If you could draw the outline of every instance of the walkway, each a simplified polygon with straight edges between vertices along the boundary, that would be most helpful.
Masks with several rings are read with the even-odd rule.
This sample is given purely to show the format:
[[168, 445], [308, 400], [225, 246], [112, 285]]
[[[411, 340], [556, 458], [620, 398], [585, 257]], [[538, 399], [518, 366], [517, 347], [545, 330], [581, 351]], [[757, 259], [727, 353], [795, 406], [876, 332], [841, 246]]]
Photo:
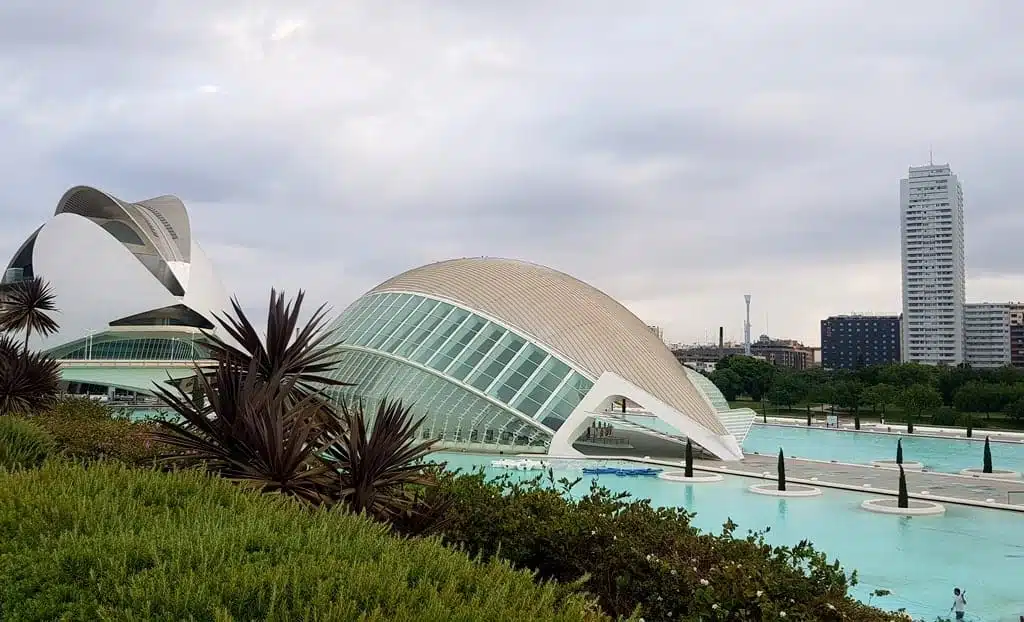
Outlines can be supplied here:
[[[1024, 479], [1005, 480], [931, 472], [917, 472], [907, 470], [906, 475], [909, 497], [946, 503], [1014, 511], [1024, 513]], [[787, 481], [818, 486], [889, 496], [898, 496], [898, 471], [890, 468], [786, 458]], [[725, 463], [721, 461], [694, 460], [695, 470], [747, 477], [772, 481], [776, 480], [777, 460], [776, 456], [747, 455], [742, 461]], [[683, 462], [650, 458], [631, 458], [620, 456], [592, 456], [587, 459], [627, 460], [681, 469]]]
[[[980, 428], [974, 428], [971, 440], [982, 440], [987, 436], [993, 442], [1024, 443], [1024, 432], [1005, 430], [991, 430]], [[915, 425], [914, 436], [934, 437], [952, 439], [966, 439], [966, 431], [962, 428], [948, 428], [926, 425]], [[864, 421], [859, 432], [865, 432], [883, 434], [903, 435], [907, 434], [906, 424], [886, 424]], [[755, 419], [755, 425], [767, 425], [797, 427], [806, 427], [806, 419], [768, 416], [766, 424], [760, 416]], [[842, 432], [856, 432], [853, 422], [844, 420], [839, 428], [827, 428], [830, 430]], [[814, 418], [812, 428], [825, 428], [824, 419]]]

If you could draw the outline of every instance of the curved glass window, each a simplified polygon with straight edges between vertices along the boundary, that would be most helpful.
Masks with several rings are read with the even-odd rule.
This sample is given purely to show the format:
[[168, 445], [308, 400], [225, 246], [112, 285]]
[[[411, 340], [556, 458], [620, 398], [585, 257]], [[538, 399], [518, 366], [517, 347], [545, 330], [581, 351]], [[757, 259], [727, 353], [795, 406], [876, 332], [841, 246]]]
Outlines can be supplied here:
[[[525, 337], [496, 323], [447, 302], [420, 295], [386, 292], [365, 296], [345, 310], [332, 326], [333, 336], [342, 343], [341, 349], [353, 355], [357, 352], [376, 351], [426, 367], [450, 379], [451, 384], [471, 393], [475, 390], [526, 416], [555, 429], [561, 425], [594, 384], [592, 380], [573, 370], [568, 364]], [[339, 370], [338, 379], [362, 384], [365, 380], [349, 378]], [[473, 428], [483, 439], [489, 432]], [[412, 396], [421, 401], [431, 396]]]
[[139, 235], [128, 225], [120, 221], [113, 220], [102, 223], [101, 227], [116, 238], [119, 241], [125, 244], [144, 246], [146, 244]]
[[128, 339], [100, 341], [95, 339], [91, 344], [87, 340], [78, 342], [71, 349], [54, 351], [50, 354], [58, 359], [87, 360], [149, 360], [188, 361], [204, 358], [204, 353], [199, 345], [186, 340], [174, 339], [146, 338], [144, 339]]

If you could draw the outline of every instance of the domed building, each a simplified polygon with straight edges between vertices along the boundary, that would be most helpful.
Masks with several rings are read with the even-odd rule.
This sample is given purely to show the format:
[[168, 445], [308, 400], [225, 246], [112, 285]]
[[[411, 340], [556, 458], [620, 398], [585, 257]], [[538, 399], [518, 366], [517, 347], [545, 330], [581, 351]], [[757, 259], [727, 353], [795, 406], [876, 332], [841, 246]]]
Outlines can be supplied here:
[[687, 438], [709, 455], [725, 460], [742, 459], [740, 446], [755, 417], [751, 409], [731, 409], [717, 388], [701, 374], [681, 365], [648, 326], [615, 300], [584, 282], [547, 267], [509, 259], [471, 258], [445, 261], [410, 270], [378, 285], [345, 309], [333, 325], [334, 337], [340, 340], [341, 363], [336, 376], [355, 385], [339, 389], [339, 399], [376, 400], [385, 395], [414, 403], [416, 412], [427, 416], [421, 435], [441, 439], [442, 446], [469, 450], [534, 452], [562, 456], [599, 455], [681, 455]]
[[146, 392], [152, 390], [152, 382], [172, 376], [188, 376], [194, 360], [202, 357], [201, 329], [214, 329], [214, 314], [229, 309], [229, 299], [208, 258], [192, 236], [189, 216], [184, 203], [175, 196], [164, 196], [131, 203], [89, 186], [76, 186], [62, 196], [51, 219], [32, 233], [16, 252], [2, 276], [5, 284], [40, 276], [52, 286], [60, 312], [54, 316], [61, 326], [59, 333], [45, 338], [33, 336], [32, 347], [44, 350], [65, 363], [62, 372], [66, 381]]

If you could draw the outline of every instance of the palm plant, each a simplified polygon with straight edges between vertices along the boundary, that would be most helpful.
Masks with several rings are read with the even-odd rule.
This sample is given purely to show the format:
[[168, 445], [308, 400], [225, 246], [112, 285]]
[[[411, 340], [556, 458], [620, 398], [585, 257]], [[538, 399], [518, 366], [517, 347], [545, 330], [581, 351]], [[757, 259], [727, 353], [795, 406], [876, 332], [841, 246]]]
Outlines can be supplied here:
[[52, 358], [44, 354], [23, 351], [22, 347], [9, 336], [0, 334], [0, 415], [14, 413], [32, 413], [44, 409], [52, 403], [59, 389], [60, 380], [60, 371], [58, 363]]
[[165, 458], [180, 464], [202, 467], [223, 477], [254, 486], [265, 492], [286, 494], [314, 504], [324, 502], [323, 490], [330, 485], [332, 467], [318, 457], [341, 433], [321, 416], [323, 405], [315, 393], [295, 402], [296, 376], [284, 378], [283, 371], [272, 371], [264, 380], [258, 369], [260, 362], [254, 359], [243, 372], [237, 361], [220, 360], [212, 373], [199, 374], [196, 379], [208, 399], [208, 405], [198, 401], [186, 390], [156, 385], [156, 392], [184, 421], [158, 421], [159, 429], [152, 438], [182, 452]]
[[334, 494], [354, 512], [364, 512], [380, 519], [386, 519], [411, 510], [415, 503], [415, 489], [431, 483], [431, 479], [424, 474], [421, 459], [429, 453], [435, 440], [417, 440], [417, 432], [425, 418], [414, 418], [410, 407], [400, 401], [382, 398], [378, 403], [370, 428], [362, 400], [340, 402], [340, 412], [343, 431], [338, 440], [328, 448], [325, 457], [336, 465], [338, 481]]
[[236, 342], [237, 346], [213, 333], [205, 333], [210, 358], [238, 366], [264, 380], [275, 377], [291, 382], [293, 402], [301, 401], [319, 394], [323, 386], [347, 386], [351, 384], [332, 378], [328, 373], [335, 369], [336, 357], [335, 344], [328, 341], [326, 305], [321, 305], [302, 328], [298, 328], [298, 320], [305, 294], [300, 289], [294, 301], [286, 301], [284, 293], [271, 288], [265, 341], [243, 311], [237, 299], [232, 299], [232, 314], [216, 315], [216, 320], [227, 335]]
[[58, 323], [50, 317], [49, 313], [58, 311], [55, 305], [55, 296], [50, 285], [39, 277], [7, 285], [0, 294], [0, 330], [7, 332], [10, 331], [25, 332], [24, 352], [28, 354], [29, 340], [33, 332], [45, 336], [56, 333], [59, 328]]

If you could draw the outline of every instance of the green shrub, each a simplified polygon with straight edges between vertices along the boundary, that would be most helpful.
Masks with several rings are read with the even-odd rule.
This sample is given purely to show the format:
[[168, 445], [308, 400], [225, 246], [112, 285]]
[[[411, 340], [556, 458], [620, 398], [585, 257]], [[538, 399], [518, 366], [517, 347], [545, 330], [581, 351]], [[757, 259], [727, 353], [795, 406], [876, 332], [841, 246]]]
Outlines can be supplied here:
[[0, 416], [0, 468], [11, 470], [19, 468], [33, 468], [41, 465], [54, 448], [53, 438], [43, 429], [34, 423], [10, 416]]
[[151, 436], [157, 426], [150, 422], [133, 422], [126, 418], [116, 416], [108, 406], [85, 398], [69, 398], [58, 401], [51, 409], [31, 417], [31, 420], [49, 432], [55, 440], [58, 451], [68, 458], [86, 460], [113, 459], [132, 464], [152, 464], [157, 456], [167, 451], [166, 446], [152, 441]]
[[464, 547], [470, 554], [507, 559], [518, 567], [536, 570], [540, 578], [569, 582], [584, 578], [583, 587], [596, 596], [607, 614], [628, 615], [636, 610], [648, 620], [778, 620], [784, 615], [788, 621], [825, 622], [843, 620], [879, 622], [903, 618], [865, 605], [847, 595], [848, 587], [856, 583], [855, 572], [848, 578], [837, 562], [831, 562], [806, 540], [792, 547], [771, 547], [758, 532], [734, 538], [735, 524], [727, 522], [721, 534], [702, 533], [690, 525], [691, 515], [681, 508], [653, 508], [648, 500], [634, 500], [623, 494], [616, 495], [592, 483], [588, 494], [571, 494], [572, 481], [554, 482], [552, 474], [522, 483], [505, 476], [490, 480], [480, 472], [469, 474], [439, 473], [437, 486], [425, 491], [427, 500], [437, 505], [449, 504], [440, 528], [446, 542]]
[[946, 426], [950, 426], [957, 425], [960, 418], [957, 412], [952, 410], [943, 408], [944, 409], [933, 411], [932, 416], [931, 415], [933, 425]]
[[405, 540], [389, 534], [386, 527], [357, 516], [336, 511], [312, 511], [281, 495], [261, 495], [194, 471], [171, 473], [137, 469], [111, 462], [84, 465], [57, 460], [33, 471], [0, 475], [0, 619], [26, 621], [85, 620], [260, 620], [471, 621], [604, 620], [593, 602], [575, 593], [576, 587], [536, 583], [530, 573], [515, 571], [500, 562], [477, 563], [431, 539]]

